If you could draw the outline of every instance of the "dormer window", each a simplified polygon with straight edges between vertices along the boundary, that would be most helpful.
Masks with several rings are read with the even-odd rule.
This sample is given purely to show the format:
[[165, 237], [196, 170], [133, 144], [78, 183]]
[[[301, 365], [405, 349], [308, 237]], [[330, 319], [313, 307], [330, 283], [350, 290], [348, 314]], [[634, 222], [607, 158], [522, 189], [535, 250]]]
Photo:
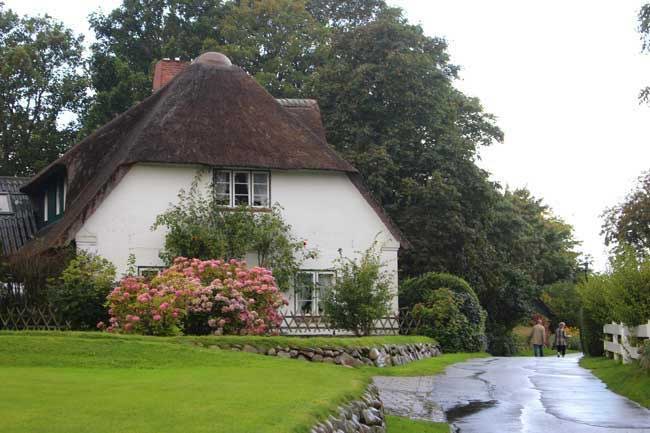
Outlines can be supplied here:
[[9, 214], [13, 213], [13, 210], [11, 198], [10, 194], [6, 193], [2, 193], [1, 195], [0, 193], [0, 214]]
[[215, 198], [220, 205], [232, 207], [244, 205], [253, 207], [268, 208], [270, 203], [270, 176], [268, 172], [244, 170], [214, 170], [213, 181]]
[[62, 217], [65, 210], [66, 188], [64, 178], [57, 177], [47, 184], [42, 194], [41, 209], [39, 210], [42, 220], [42, 225], [46, 225], [58, 220]]

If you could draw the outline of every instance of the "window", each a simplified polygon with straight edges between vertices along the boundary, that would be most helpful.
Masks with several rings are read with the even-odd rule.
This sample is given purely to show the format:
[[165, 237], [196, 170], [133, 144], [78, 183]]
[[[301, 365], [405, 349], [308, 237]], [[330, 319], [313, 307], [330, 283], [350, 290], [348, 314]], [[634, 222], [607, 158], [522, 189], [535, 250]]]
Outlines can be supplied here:
[[213, 176], [214, 193], [218, 204], [231, 207], [243, 205], [255, 207], [269, 207], [270, 201], [270, 176], [268, 172], [244, 171], [215, 170]]
[[158, 275], [158, 273], [164, 269], [166, 269], [164, 267], [154, 266], [138, 266], [138, 276], [139, 276], [143, 277], [148, 280]]
[[10, 195], [5, 193], [6, 194], [0, 194], [0, 213], [4, 214], [9, 213], [13, 213], [12, 204], [11, 198]]
[[332, 271], [302, 271], [297, 274], [294, 290], [295, 306], [295, 314], [319, 316], [323, 314], [323, 300], [327, 292], [333, 287], [335, 279], [335, 273]]

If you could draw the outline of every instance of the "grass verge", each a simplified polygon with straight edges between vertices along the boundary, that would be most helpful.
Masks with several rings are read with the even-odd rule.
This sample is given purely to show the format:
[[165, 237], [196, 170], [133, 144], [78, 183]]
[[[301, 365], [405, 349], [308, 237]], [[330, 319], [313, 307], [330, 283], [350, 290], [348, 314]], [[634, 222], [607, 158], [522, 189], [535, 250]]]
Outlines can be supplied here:
[[644, 371], [637, 365], [633, 363], [627, 364], [623, 364], [618, 361], [606, 358], [590, 357], [583, 357], [580, 361], [580, 365], [592, 371], [592, 373], [604, 382], [611, 390], [632, 400], [647, 408], [650, 408], [650, 372]]
[[[114, 335], [97, 333], [0, 332], [0, 381], [5, 398], [0, 399], [0, 433], [23, 433], [41, 431], [52, 433], [106, 433], [118, 431], [122, 433], [209, 433], [275, 433], [306, 432], [343, 402], [359, 396], [374, 375], [432, 375], [441, 372], [446, 366], [483, 354], [451, 354], [419, 361], [401, 367], [348, 369], [339, 366], [284, 359], [196, 346], [190, 337], [172, 337], [168, 338]], [[336, 339], [349, 345], [354, 342], [371, 345], [373, 341], [361, 339]], [[391, 343], [415, 342], [411, 338], [389, 337]], [[331, 339], [315, 339], [309, 347], [317, 346], [320, 340], [335, 341]]]
[[449, 433], [449, 425], [445, 423], [437, 423], [417, 420], [413, 420], [408, 418], [393, 416], [386, 416], [387, 428], [387, 433]]

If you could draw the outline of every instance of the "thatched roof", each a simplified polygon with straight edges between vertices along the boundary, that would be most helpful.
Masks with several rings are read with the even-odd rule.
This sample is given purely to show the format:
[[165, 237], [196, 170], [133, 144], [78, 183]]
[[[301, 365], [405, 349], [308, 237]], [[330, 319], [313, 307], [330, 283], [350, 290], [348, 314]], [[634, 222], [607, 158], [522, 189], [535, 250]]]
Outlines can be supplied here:
[[111, 189], [135, 162], [169, 163], [292, 170], [298, 169], [339, 171], [354, 174], [357, 170], [340, 157], [326, 142], [317, 103], [310, 100], [276, 100], [241, 68], [232, 65], [226, 57], [217, 53], [205, 53], [151, 96], [91, 134], [34, 177], [22, 190], [31, 195], [40, 191], [49, 178], [64, 171], [68, 182], [65, 215], [22, 249], [24, 253], [37, 253], [43, 250], [64, 246], [73, 239], [77, 231]]

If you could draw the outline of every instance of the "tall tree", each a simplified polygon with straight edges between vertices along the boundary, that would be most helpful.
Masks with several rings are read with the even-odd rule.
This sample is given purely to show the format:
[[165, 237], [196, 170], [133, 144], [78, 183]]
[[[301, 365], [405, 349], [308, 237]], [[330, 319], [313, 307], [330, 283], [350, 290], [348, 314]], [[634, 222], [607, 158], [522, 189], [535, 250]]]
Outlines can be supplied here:
[[90, 25], [95, 34], [96, 41], [91, 48], [91, 82], [96, 98], [84, 117], [84, 135], [102, 125], [151, 94], [154, 62], [163, 58], [179, 58], [183, 60], [190, 60], [200, 54], [206, 42], [222, 42], [219, 30], [219, 23], [227, 9], [221, 0], [124, 0], [121, 6], [106, 15], [99, 13], [91, 14]]
[[223, 43], [206, 44], [206, 47], [222, 52], [230, 57], [232, 61], [254, 76], [257, 81], [276, 97], [293, 97], [301, 95], [303, 86], [307, 78], [321, 62], [327, 45], [327, 28], [322, 25], [306, 10], [305, 3], [301, 0], [256, 0], [254, 1], [240, 1], [238, 5], [233, 5], [220, 24]]
[[636, 185], [622, 202], [606, 210], [603, 214], [602, 233], [605, 237], [605, 244], [613, 248], [615, 253], [620, 253], [628, 245], [634, 249], [639, 256], [647, 255], [650, 250], [650, 171], [638, 178]]
[[83, 62], [82, 36], [75, 36], [72, 31], [48, 16], [36, 17], [20, 17], [0, 3], [0, 56], [3, 60], [0, 66], [0, 175], [31, 175], [55, 159], [71, 145], [76, 131], [76, 115], [81, 111], [88, 84], [80, 67]]

